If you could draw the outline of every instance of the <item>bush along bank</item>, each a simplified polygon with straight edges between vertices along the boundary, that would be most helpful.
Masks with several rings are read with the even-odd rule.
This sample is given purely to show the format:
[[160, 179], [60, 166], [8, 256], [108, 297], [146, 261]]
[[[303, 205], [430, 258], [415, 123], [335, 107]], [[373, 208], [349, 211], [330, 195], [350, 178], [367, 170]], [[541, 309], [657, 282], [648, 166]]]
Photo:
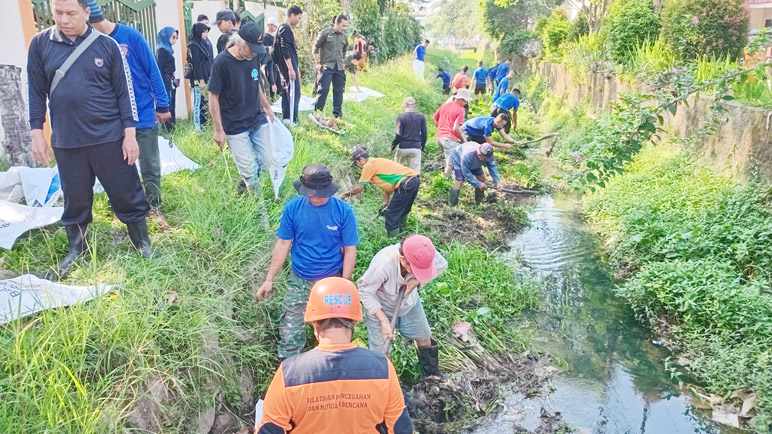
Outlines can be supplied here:
[[[252, 423], [254, 403], [264, 392], [277, 367], [276, 346], [284, 276], [277, 278], [276, 293], [268, 303], [256, 303], [252, 296], [267, 269], [283, 204], [296, 195], [290, 183], [307, 163], [321, 163], [332, 167], [335, 179], [345, 188], [355, 183], [359, 172], [351, 168], [349, 152], [357, 143], [367, 145], [374, 155], [385, 156], [393, 135], [395, 118], [406, 95], [415, 97], [420, 111], [429, 116], [444, 100], [438, 85], [414, 81], [408, 56], [363, 73], [359, 83], [387, 94], [384, 98], [344, 104], [344, 118], [353, 125], [345, 136], [334, 135], [305, 120], [294, 130], [295, 150], [279, 200], [274, 201], [266, 178], [263, 198], [271, 230], [265, 229], [265, 212], [252, 195], [236, 195], [238, 174], [230, 157], [219, 152], [209, 129], [197, 134], [189, 124], [180, 122], [173, 139], [178, 148], [203, 166], [197, 171], [175, 173], [163, 179], [164, 212], [171, 227], [168, 231], [150, 222], [151, 238], [163, 257], [144, 262], [130, 252], [123, 226], [114, 221], [103, 194], [96, 198], [89, 259], [80, 260], [68, 281], [74, 284], [115, 283], [119, 288], [113, 295], [81, 305], [45, 312], [0, 327], [0, 432], [107, 433], [131, 429], [152, 432], [189, 432], [191, 427], [229, 433]], [[537, 300], [537, 285], [526, 275], [517, 274], [496, 255], [495, 247], [504, 244], [507, 234], [527, 223], [524, 210], [507, 198], [475, 208], [469, 188], [457, 209], [447, 207], [446, 179], [425, 168], [440, 163], [442, 152], [431, 140], [427, 145], [421, 193], [408, 222], [409, 231], [431, 236], [449, 262], [449, 270], [424, 289], [425, 309], [441, 347], [441, 368], [459, 379], [450, 394], [421, 401], [425, 394], [413, 397], [411, 411], [422, 410], [429, 424], [441, 419], [457, 428], [438, 428], [457, 433], [464, 422], [485, 412], [494, 400], [501, 380], [485, 368], [505, 365], [510, 376], [523, 375], [534, 359], [512, 357], [527, 348], [527, 339], [511, 326], [513, 316]], [[64, 230], [55, 227], [29, 233], [4, 257], [3, 268], [10, 274], [38, 273], [66, 252]], [[380, 193], [370, 188], [362, 199], [353, 203], [361, 232], [355, 276], [360, 276], [377, 250], [397, 240], [386, 238], [383, 222], [375, 217], [382, 201]], [[415, 382], [419, 370], [413, 348], [399, 339], [391, 357], [406, 387]], [[505, 181], [514, 184], [539, 178], [528, 171], [537, 168], [515, 154], [501, 159]], [[455, 323], [470, 322], [473, 333], [453, 337]], [[428, 61], [450, 63], [451, 53], [433, 52]], [[485, 389], [464, 388], [466, 382], [476, 379]], [[367, 333], [361, 324], [355, 335], [364, 343]]]
[[770, 186], [754, 184], [741, 185], [717, 175], [686, 152], [671, 144], [646, 147], [628, 166], [624, 174], [612, 177], [606, 187], [585, 198], [587, 217], [596, 231], [608, 241], [609, 256], [620, 272], [633, 277], [618, 286], [617, 293], [629, 302], [641, 320], [649, 325], [662, 343], [673, 350], [676, 355], [669, 363], [676, 378], [682, 370], [698, 377], [701, 387], [690, 387], [698, 403], [713, 405], [715, 411], [728, 410], [730, 414], [740, 415], [739, 421], [762, 433], [772, 430], [772, 213]]

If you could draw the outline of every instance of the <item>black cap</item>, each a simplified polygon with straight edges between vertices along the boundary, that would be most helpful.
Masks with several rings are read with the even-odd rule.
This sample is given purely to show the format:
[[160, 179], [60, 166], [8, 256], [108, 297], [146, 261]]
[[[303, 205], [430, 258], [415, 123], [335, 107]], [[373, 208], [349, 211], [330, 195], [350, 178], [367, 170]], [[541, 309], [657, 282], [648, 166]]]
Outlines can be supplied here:
[[256, 54], [261, 54], [266, 52], [263, 43], [263, 33], [259, 27], [254, 22], [248, 22], [242, 26], [238, 32], [238, 34], [248, 45], [251, 51]]
[[226, 10], [219, 11], [216, 16], [216, 21], [215, 19], [214, 25], [218, 24], [222, 21], [229, 21], [236, 22], [236, 16], [235, 14], [232, 10], [228, 9], [224, 9]]
[[315, 197], [326, 198], [332, 196], [339, 190], [339, 186], [332, 182], [332, 177], [328, 168], [323, 165], [312, 164], [304, 167], [300, 180], [294, 182], [294, 186], [299, 194], [309, 197]]
[[366, 147], [360, 146], [358, 146], [353, 150], [352, 155], [352, 161], [356, 162], [359, 158], [369, 158], [369, 152]]

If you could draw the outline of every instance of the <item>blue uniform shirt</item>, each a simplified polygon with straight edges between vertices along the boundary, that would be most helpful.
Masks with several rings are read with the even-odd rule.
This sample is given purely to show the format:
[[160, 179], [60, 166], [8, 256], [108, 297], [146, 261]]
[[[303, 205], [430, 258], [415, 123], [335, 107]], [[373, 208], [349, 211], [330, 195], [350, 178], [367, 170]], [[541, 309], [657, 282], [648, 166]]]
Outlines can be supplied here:
[[498, 69], [500, 65], [501, 64], [498, 64], [488, 69], [489, 79], [490, 77], [491, 82], [494, 82], [496, 79]]
[[469, 142], [461, 145], [456, 148], [451, 155], [450, 162], [455, 170], [461, 170], [466, 181], [476, 188], [481, 184], [475, 175], [483, 174], [482, 167], [487, 167], [490, 175], [494, 182], [498, 183], [500, 179], [496, 163], [491, 158], [491, 161], [480, 160], [475, 151], [480, 147], [479, 143]]
[[434, 78], [441, 78], [443, 83], [443, 86], [450, 86], [451, 77], [450, 76], [448, 73], [443, 71], [443, 72], [439, 74]]
[[327, 203], [321, 206], [313, 206], [306, 196], [298, 196], [285, 204], [277, 236], [280, 240], [293, 240], [291, 249], [292, 269], [297, 276], [306, 280], [314, 280], [337, 275], [343, 267], [342, 247], [347, 246], [355, 246], [359, 244], [357, 224], [352, 208], [346, 202], [331, 196]]
[[518, 110], [520, 102], [518, 98], [512, 93], [507, 92], [503, 95], [499, 96], [494, 102], [495, 105], [503, 109], [508, 111], [512, 109], [516, 111]]
[[510, 66], [505, 63], [503, 63], [498, 66], [497, 71], [496, 80], [500, 81], [505, 77], [510, 70]]
[[476, 83], [481, 84], [485, 84], [488, 76], [488, 70], [484, 68], [481, 67], [474, 71], [474, 76], [476, 80]]
[[493, 129], [499, 130], [502, 128], [496, 128], [493, 123], [495, 118], [488, 116], [482, 116], [468, 119], [461, 127], [461, 129], [471, 136], [479, 136], [488, 137], [492, 136]]
[[421, 61], [425, 61], [426, 47], [422, 45], [418, 45], [415, 50], [415, 59]]
[[164, 113], [169, 111], [169, 98], [154, 54], [143, 35], [134, 28], [116, 23], [114, 30], [110, 35], [119, 45], [128, 63], [131, 73], [134, 89], [134, 94], [138, 111], [139, 121], [135, 123], [135, 128], [148, 128], [156, 125], [156, 112]]
[[509, 84], [509, 79], [505, 77], [499, 81], [499, 84], [494, 94], [494, 99], [495, 99], [507, 93], [508, 88]]

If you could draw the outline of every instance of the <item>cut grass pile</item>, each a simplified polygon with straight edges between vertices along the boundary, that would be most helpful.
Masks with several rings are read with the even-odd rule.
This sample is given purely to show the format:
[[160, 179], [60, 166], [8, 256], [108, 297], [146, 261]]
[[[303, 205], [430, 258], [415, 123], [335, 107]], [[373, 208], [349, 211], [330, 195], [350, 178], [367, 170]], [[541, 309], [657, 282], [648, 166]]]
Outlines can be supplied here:
[[[96, 198], [90, 234], [91, 256], [79, 261], [68, 282], [76, 284], [113, 283], [119, 287], [114, 294], [85, 304], [43, 312], [0, 327], [0, 432], [37, 433], [93, 433], [122, 432], [127, 426], [165, 432], [191, 432], [211, 410], [245, 416], [271, 380], [278, 362], [276, 354], [277, 327], [285, 275], [277, 279], [272, 300], [258, 304], [252, 297], [267, 268], [283, 204], [297, 194], [291, 186], [305, 164], [320, 163], [332, 167], [335, 180], [347, 188], [355, 182], [359, 170], [351, 168], [348, 152], [358, 143], [369, 147], [373, 155], [386, 157], [402, 99], [409, 94], [417, 100], [419, 110], [428, 116], [444, 101], [438, 83], [419, 83], [412, 78], [411, 59], [404, 57], [360, 75], [361, 84], [387, 94], [384, 98], [344, 104], [344, 118], [356, 126], [341, 137], [314, 127], [306, 118], [294, 131], [296, 155], [290, 164], [280, 200], [273, 202], [269, 179], [265, 179], [262, 202], [266, 204], [271, 230], [264, 229], [263, 211], [253, 195], [237, 196], [235, 190], [239, 176], [228, 152], [221, 154], [211, 138], [211, 129], [197, 134], [187, 122], [180, 122], [173, 139], [178, 148], [203, 167], [193, 172], [179, 172], [163, 178], [164, 212], [173, 229], [165, 233], [151, 221], [150, 230], [154, 246], [164, 254], [160, 259], [142, 260], [130, 249], [124, 226], [113, 219], [104, 194]], [[455, 368], [449, 328], [457, 321], [472, 321], [484, 347], [493, 352], [515, 353], [526, 345], [523, 338], [505, 325], [519, 312], [536, 301], [537, 287], [526, 278], [518, 279], [496, 253], [462, 241], [448, 230], [475, 231], [480, 227], [448, 220], [443, 226], [424, 223], [427, 210], [437, 219], [447, 196], [443, 178], [425, 172], [421, 195], [408, 224], [408, 231], [430, 235], [451, 264], [449, 270], [424, 289], [425, 307], [441, 346], [441, 364], [446, 368]], [[66, 237], [62, 228], [46, 228], [22, 237], [5, 257], [4, 267], [15, 274], [40, 273], [66, 253]], [[381, 191], [370, 186], [363, 199], [352, 203], [359, 222], [361, 240], [354, 277], [361, 276], [376, 251], [397, 240], [386, 239], [383, 221], [374, 217], [381, 204]], [[460, 213], [483, 222], [487, 212], [506, 212], [519, 227], [526, 223], [524, 210], [509, 204], [490, 204], [474, 210], [471, 205], [471, 188], [466, 187]], [[403, 380], [415, 380], [418, 370], [415, 354], [403, 340], [397, 344], [392, 358]], [[430, 51], [429, 63], [455, 63], [453, 52]], [[441, 152], [431, 138], [424, 158], [440, 162]], [[533, 180], [534, 174], [525, 169], [511, 170], [504, 164], [504, 173]], [[131, 414], [138, 405], [151, 411], [149, 415]], [[359, 326], [356, 337], [365, 338], [364, 326]]]

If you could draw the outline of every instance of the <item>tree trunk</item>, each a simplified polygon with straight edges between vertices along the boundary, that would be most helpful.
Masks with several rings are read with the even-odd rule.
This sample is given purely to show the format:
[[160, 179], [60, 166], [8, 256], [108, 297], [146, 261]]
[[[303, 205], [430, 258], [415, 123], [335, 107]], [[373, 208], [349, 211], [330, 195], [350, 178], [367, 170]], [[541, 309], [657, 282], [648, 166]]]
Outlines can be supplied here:
[[8, 163], [12, 166], [22, 166], [35, 167], [35, 163], [31, 153], [30, 127], [27, 118], [27, 110], [22, 91], [21, 78], [21, 69], [12, 65], [0, 65], [0, 119], [4, 133], [2, 144], [5, 150]]

